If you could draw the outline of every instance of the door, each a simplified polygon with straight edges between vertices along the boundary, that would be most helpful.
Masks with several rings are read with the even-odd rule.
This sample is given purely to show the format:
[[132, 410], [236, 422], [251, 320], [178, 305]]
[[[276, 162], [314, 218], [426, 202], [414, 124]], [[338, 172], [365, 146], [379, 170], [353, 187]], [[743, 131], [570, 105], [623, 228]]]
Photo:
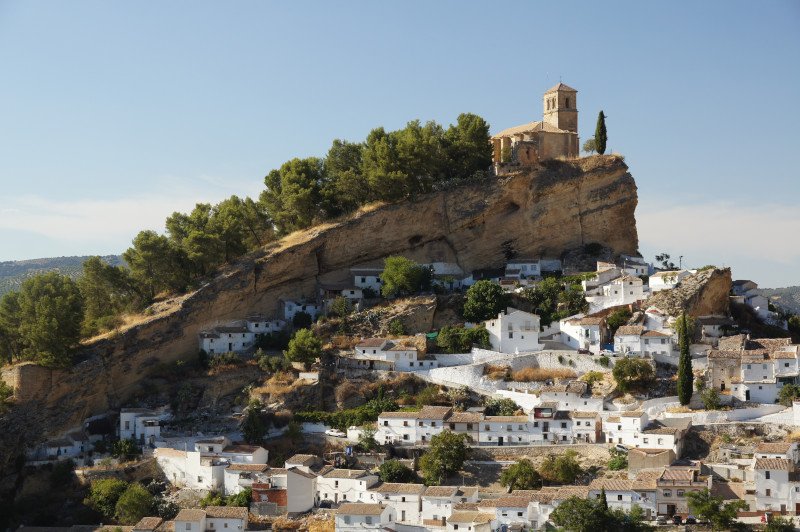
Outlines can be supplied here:
[[750, 400], [750, 392], [751, 391], [747, 390], [745, 392], [745, 400], [748, 401]]
[[676, 506], [673, 504], [667, 504], [667, 515], [668, 517], [672, 517], [676, 512]]
[[504, 437], [499, 437], [498, 440], [498, 444], [499, 446], [503, 446], [504, 442]]
[[544, 421], [543, 424], [542, 432], [544, 433], [548, 433], [549, 431], [549, 422]]
[[406, 511], [405, 510], [401, 510], [401, 521], [405, 522]]
[[233, 351], [232, 347], [232, 343], [229, 342], [228, 345], [228, 351], [231, 352]]

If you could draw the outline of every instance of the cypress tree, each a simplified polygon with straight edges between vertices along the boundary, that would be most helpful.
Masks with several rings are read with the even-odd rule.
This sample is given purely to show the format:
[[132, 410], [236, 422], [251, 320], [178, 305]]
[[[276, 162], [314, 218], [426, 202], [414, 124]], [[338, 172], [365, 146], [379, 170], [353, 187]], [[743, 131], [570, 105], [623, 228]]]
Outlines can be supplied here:
[[693, 375], [691, 358], [689, 350], [690, 342], [688, 331], [686, 314], [684, 310], [679, 323], [679, 338], [680, 352], [678, 368], [677, 391], [680, 404], [685, 405], [689, 404], [692, 396], [693, 386]]
[[608, 511], [608, 505], [607, 500], [606, 493], [603, 486], [603, 488], [601, 488], [600, 499], [600, 506], [604, 511]]
[[606, 149], [607, 139], [607, 132], [605, 122], [605, 115], [601, 109], [598, 116], [594, 139], [595, 139], [595, 148], [598, 154], [604, 154]]

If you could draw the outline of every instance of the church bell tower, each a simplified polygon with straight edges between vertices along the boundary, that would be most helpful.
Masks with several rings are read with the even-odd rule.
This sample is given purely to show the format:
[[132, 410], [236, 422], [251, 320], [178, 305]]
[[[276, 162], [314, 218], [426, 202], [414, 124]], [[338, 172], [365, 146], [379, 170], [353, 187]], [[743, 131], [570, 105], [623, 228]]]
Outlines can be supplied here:
[[562, 83], [560, 83], [555, 86], [544, 93], [543, 100], [543, 121], [548, 124], [562, 130], [578, 133], [577, 89], [576, 90]]

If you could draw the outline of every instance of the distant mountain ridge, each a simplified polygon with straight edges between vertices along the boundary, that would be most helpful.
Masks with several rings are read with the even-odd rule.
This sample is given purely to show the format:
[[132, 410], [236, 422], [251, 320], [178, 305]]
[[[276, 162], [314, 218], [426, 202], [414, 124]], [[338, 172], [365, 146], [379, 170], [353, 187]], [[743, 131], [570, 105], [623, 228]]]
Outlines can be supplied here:
[[[81, 274], [83, 262], [90, 256], [72, 256], [68, 257], [60, 257], [44, 258], [16, 261], [8, 261], [0, 262], [0, 296], [10, 291], [17, 290], [24, 280], [37, 274], [55, 271], [75, 279]], [[107, 255], [100, 258], [111, 265], [121, 265], [125, 263], [120, 255]]]
[[769, 298], [772, 303], [789, 311], [795, 314], [800, 314], [800, 286], [789, 286], [791, 287], [758, 289], [757, 292]]

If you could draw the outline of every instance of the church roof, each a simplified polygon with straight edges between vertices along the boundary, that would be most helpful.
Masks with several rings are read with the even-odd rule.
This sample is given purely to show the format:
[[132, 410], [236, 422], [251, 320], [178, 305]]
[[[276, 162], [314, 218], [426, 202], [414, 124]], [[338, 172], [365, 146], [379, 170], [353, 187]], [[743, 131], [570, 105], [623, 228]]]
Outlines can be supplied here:
[[547, 94], [553, 92], [561, 91], [562, 92], [579, 92], [575, 89], [570, 87], [560, 82], [559, 83], [544, 93]]
[[511, 136], [517, 134], [522, 134], [535, 131], [542, 131], [554, 133], [569, 133], [574, 134], [574, 133], [560, 129], [550, 124], [539, 121], [535, 121], [533, 122], [508, 128], [499, 132], [492, 136], [492, 138], [498, 138]]

